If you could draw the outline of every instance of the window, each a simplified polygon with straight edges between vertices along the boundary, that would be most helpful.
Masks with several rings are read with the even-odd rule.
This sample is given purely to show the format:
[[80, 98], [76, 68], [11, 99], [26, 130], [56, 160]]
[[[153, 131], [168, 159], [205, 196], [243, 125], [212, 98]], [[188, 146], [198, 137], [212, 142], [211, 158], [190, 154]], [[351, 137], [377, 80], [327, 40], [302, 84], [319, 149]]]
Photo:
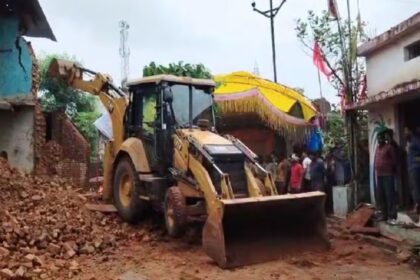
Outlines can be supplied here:
[[143, 129], [147, 132], [151, 134], [153, 134], [154, 130], [154, 123], [156, 119], [156, 95], [154, 91], [150, 93], [143, 96]]
[[420, 56], [420, 41], [416, 41], [418, 42], [412, 43], [413, 44], [407, 46], [404, 48], [405, 56], [405, 61], [408, 61]]
[[187, 85], [174, 84], [171, 87], [173, 94], [173, 100], [172, 104], [177, 124], [182, 126], [188, 124], [189, 120], [189, 86]]
[[211, 94], [207, 93], [203, 90], [198, 88], [195, 88], [195, 90], [193, 94], [193, 124], [196, 125], [198, 120], [201, 119], [207, 119], [210, 123], [211, 126], [213, 126], [213, 116], [212, 107], [213, 103]]

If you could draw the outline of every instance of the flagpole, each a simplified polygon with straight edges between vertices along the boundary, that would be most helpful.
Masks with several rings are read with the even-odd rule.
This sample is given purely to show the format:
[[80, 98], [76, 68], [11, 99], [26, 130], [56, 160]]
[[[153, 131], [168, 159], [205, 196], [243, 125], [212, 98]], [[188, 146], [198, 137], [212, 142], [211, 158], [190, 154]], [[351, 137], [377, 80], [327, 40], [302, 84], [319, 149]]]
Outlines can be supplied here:
[[319, 86], [320, 94], [320, 98], [323, 98], [323, 94], [322, 90], [321, 79], [319, 68], [317, 68], [317, 73]]
[[321, 80], [320, 72], [319, 68], [317, 68], [318, 84], [319, 84], [320, 96], [321, 101], [320, 102], [320, 110], [321, 112], [319, 113], [323, 114], [324, 110], [323, 109], [323, 94]]
[[[357, 139], [356, 126], [355, 128], [356, 120], [356, 112], [352, 111], [346, 113], [346, 117], [349, 127], [351, 152], [351, 156], [353, 176], [357, 176], [359, 172], [358, 169], [358, 158]], [[346, 1], [347, 5], [348, 25], [349, 38], [348, 63], [348, 80], [347, 82], [348, 86], [348, 90], [350, 95], [348, 99], [351, 103], [355, 101], [355, 94], [353, 86], [352, 75], [352, 39], [351, 16], [350, 1], [348, 0]], [[354, 206], [356, 206], [358, 202], [358, 183], [357, 179], [354, 179]]]
[[349, 41], [348, 60], [349, 81], [348, 82], [351, 92], [351, 97], [350, 95], [351, 102], [354, 102], [354, 94], [352, 84], [352, 39], [351, 17], [350, 5], [350, 2], [351, 1], [347, 0], [347, 9], [348, 17]]

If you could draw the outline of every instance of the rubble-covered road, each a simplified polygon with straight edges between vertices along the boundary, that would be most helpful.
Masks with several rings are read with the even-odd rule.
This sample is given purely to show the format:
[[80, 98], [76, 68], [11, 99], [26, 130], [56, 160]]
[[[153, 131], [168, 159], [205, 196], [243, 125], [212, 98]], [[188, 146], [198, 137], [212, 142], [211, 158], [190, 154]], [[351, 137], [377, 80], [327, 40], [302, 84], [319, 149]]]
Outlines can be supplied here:
[[345, 233], [332, 235], [332, 248], [329, 252], [300, 254], [293, 256], [289, 255], [279, 260], [231, 270], [221, 270], [201, 250], [199, 242], [192, 242], [192, 237], [181, 240], [170, 240], [159, 225], [152, 225], [148, 222], [135, 227], [122, 223], [116, 214], [104, 214], [87, 210], [84, 205], [90, 199], [83, 195], [83, 190], [74, 188], [59, 179], [33, 177], [9, 168], [6, 163], [0, 162], [0, 202], [2, 206], [0, 213], [0, 279], [117, 279], [126, 272], [137, 275], [136, 279], [189, 280], [212, 279], [357, 279], [418, 279], [416, 275], [408, 266], [396, 257], [362, 241], [356, 240], [354, 236]]

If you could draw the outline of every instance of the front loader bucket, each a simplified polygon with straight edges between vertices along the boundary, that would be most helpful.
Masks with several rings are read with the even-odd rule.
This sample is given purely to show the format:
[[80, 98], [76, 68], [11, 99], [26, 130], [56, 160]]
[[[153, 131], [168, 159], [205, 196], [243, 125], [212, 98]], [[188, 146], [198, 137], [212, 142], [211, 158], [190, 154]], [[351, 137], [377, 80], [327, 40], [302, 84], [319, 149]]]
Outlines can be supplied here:
[[329, 247], [324, 210], [325, 194], [321, 192], [311, 192], [309, 193], [284, 195], [226, 200], [221, 200], [222, 210], [210, 212], [203, 230], [203, 247], [207, 254], [216, 261], [220, 267], [227, 268], [268, 261], [278, 258], [287, 253], [305, 250], [325, 250]]

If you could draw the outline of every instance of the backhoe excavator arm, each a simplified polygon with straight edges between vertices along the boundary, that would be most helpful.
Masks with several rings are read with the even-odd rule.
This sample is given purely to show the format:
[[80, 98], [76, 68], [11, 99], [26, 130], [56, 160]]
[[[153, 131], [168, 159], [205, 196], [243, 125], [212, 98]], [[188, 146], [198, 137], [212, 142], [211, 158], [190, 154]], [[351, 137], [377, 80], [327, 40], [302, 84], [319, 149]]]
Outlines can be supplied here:
[[[113, 139], [111, 147], [113, 155], [118, 149], [124, 141], [124, 117], [128, 102], [128, 98], [123, 92], [113, 85], [109, 76], [86, 69], [74, 62], [65, 60], [53, 59], [48, 70], [48, 75], [53, 78], [57, 78], [72, 87], [99, 97], [102, 103], [110, 114], [112, 123], [113, 135]], [[92, 80], [85, 80], [83, 76], [92, 76]]]
[[[54, 59], [51, 63], [47, 74], [52, 78], [56, 78], [64, 82], [69, 86], [99, 97], [102, 103], [110, 114], [112, 124], [113, 138], [105, 146], [104, 173], [104, 191], [103, 195], [105, 199], [111, 198], [111, 189], [112, 172], [114, 160], [119, 150], [123, 143], [125, 137], [124, 118], [126, 109], [129, 103], [126, 94], [113, 85], [110, 77], [84, 68], [80, 65], [71, 61]], [[88, 76], [93, 77], [89, 80], [85, 80], [83, 76]]]

